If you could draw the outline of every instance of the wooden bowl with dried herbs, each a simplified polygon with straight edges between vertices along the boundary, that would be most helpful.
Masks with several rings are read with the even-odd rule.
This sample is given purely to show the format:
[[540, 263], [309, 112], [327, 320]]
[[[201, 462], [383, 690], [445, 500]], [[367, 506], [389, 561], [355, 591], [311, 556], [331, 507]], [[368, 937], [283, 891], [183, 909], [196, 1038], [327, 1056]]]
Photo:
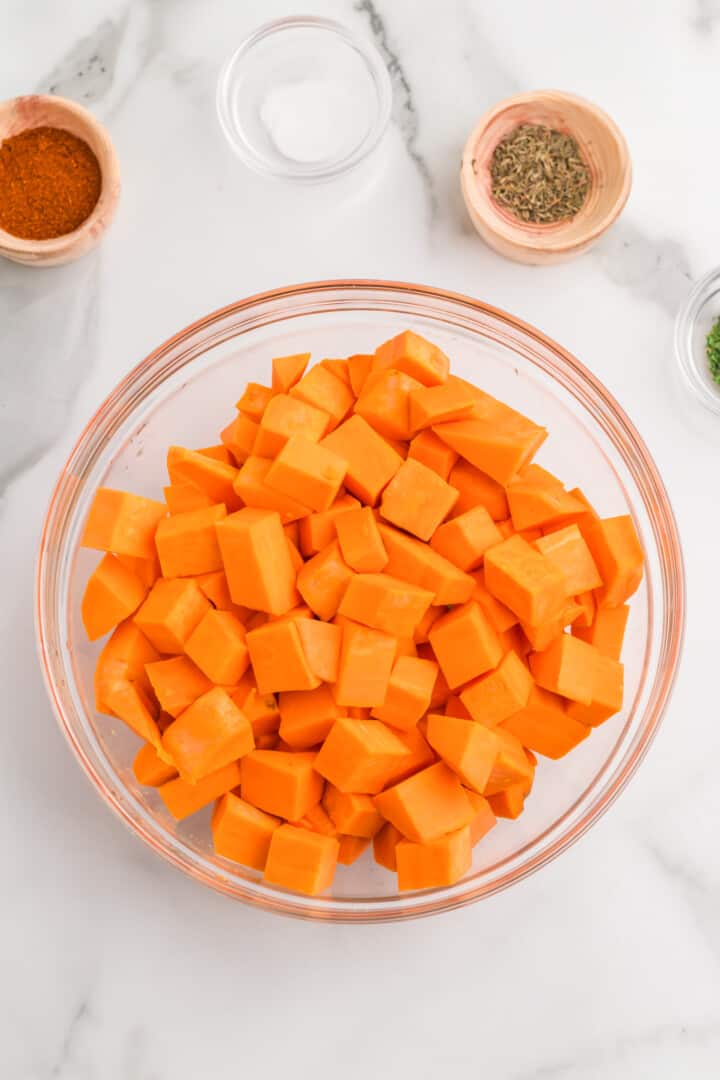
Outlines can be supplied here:
[[109, 134], [90, 112], [75, 102], [55, 96], [30, 95], [0, 102], [0, 255], [17, 262], [42, 266], [65, 263], [80, 257], [96, 245], [113, 217], [120, 190], [119, 167]]
[[587, 250], [615, 221], [629, 197], [632, 171], [627, 144], [614, 122], [598, 107], [574, 95], [555, 91], [537, 91], [505, 99], [483, 116], [466, 142], [461, 169], [462, 191], [471, 220], [482, 238], [500, 254], [523, 263], [548, 264], [566, 260]]

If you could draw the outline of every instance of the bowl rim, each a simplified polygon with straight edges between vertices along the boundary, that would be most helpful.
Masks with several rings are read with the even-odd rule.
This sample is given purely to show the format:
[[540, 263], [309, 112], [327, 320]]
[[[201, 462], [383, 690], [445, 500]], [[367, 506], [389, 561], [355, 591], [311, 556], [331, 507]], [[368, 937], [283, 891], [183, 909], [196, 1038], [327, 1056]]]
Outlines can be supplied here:
[[[11, 110], [22, 104], [39, 103], [59, 108], [60, 112], [74, 116], [88, 129], [92, 131], [101, 144], [106, 157], [104, 163], [100, 155], [96, 154], [101, 174], [101, 190], [97, 202], [86, 219], [75, 229], [57, 236], [41, 240], [19, 237], [0, 228], [0, 252], [48, 257], [60, 254], [80, 243], [85, 236], [91, 233], [100, 220], [109, 225], [114, 213], [119, 194], [119, 164], [114, 145], [107, 129], [88, 108], [71, 99], [51, 94], [28, 94], [0, 101], [0, 110]], [[43, 125], [31, 124], [26, 130]], [[4, 140], [0, 134], [0, 144]]]
[[[462, 166], [463, 190], [471, 214], [478, 217], [489, 232], [520, 252], [561, 255], [584, 249], [597, 240], [617, 219], [627, 203], [632, 185], [632, 163], [627, 142], [620, 128], [607, 112], [586, 98], [569, 92], [552, 89], [538, 89], [517, 94], [503, 99], [485, 112], [473, 128], [463, 148]], [[545, 103], [549, 109], [565, 102], [574, 105], [595, 122], [602, 124], [615, 143], [622, 166], [622, 178], [617, 195], [605, 214], [571, 243], [562, 243], [564, 233], [570, 228], [575, 218], [544, 225], [517, 222], [524, 232], [508, 231], [505, 219], [492, 199], [473, 199], [469, 172], [474, 149], [481, 141], [487, 140], [490, 124], [504, 113], [521, 104]]]
[[[684, 381], [697, 401], [716, 414], [720, 414], [720, 384], [715, 390], [704, 381], [700, 373], [701, 361], [694, 346], [693, 335], [700, 315], [714, 288], [720, 294], [720, 266], [716, 266], [693, 284], [676, 317], [674, 331], [675, 355]], [[703, 348], [702, 363], [707, 363]]]
[[[59, 725], [85, 772], [102, 797], [132, 832], [141, 837], [153, 850], [188, 875], [222, 893], [265, 910], [297, 917], [352, 923], [395, 921], [453, 910], [492, 895], [525, 878], [557, 857], [597, 822], [624, 789], [648, 751], [668, 705], [678, 670], [685, 626], [685, 577], [678, 530], [670, 500], [652, 457], [629, 417], [599, 379], [568, 351], [538, 329], [503, 310], [463, 294], [424, 285], [381, 279], [339, 279], [296, 284], [261, 292], [222, 307], [192, 322], [157, 347], [129, 371], [97, 408], [75, 442], [53, 488], [42, 529], [36, 569], [34, 606], [37, 649], [47, 691]], [[373, 900], [332, 899], [342, 909], [309, 906], [313, 899], [270, 889], [266, 894], [248, 890], [219, 874], [210, 876], [181, 856], [186, 847], [158, 841], [139, 818], [132, 816], [114, 791], [109, 788], [81, 745], [67, 717], [51, 666], [52, 643], [45, 636], [43, 586], [56, 508], [68, 480], [73, 477], [72, 464], [86, 441], [118, 397], [155, 364], [167, 352], [214, 323], [262, 304], [344, 290], [350, 293], [364, 289], [458, 304], [492, 317], [525, 334], [564, 363], [581, 390], [586, 383], [608, 411], [606, 418], [614, 429], [613, 440], [628, 441], [632, 453], [615, 444], [635, 478], [640, 475], [651, 487], [663, 525], [658, 542], [663, 584], [669, 587], [672, 615], [666, 619], [663, 638], [667, 662], [654, 674], [653, 695], [630, 757], [576, 823], [520, 865], [492, 881], [471, 886], [459, 894], [445, 895], [443, 888], [407, 896], [408, 905], [372, 909]]]
[[[311, 183], [329, 180], [352, 170], [371, 154], [386, 132], [392, 110], [393, 94], [390, 74], [379, 50], [370, 39], [354, 31], [335, 19], [312, 15], [296, 15], [283, 17], [263, 23], [245, 37], [222, 64], [217, 79], [215, 99], [218, 121], [224, 136], [233, 153], [249, 168], [258, 174], [279, 179]], [[230, 100], [232, 84], [245, 57], [257, 44], [271, 37], [299, 29], [320, 30], [332, 35], [357, 52], [363, 61], [371, 78], [375, 92], [375, 105], [372, 125], [361, 141], [341, 158], [319, 163], [293, 163], [289, 158], [286, 166], [276, 166], [264, 157], [244, 136], [233, 120]]]

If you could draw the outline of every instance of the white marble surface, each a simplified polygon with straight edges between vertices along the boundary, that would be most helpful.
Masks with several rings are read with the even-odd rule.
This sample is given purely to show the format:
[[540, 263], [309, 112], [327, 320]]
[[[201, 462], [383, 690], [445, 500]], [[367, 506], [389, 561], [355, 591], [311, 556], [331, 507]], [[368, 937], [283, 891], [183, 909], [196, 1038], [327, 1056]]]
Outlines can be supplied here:
[[[720, 426], [689, 400], [673, 374], [672, 318], [691, 281], [720, 261], [718, 94], [720, 75], [720, 5], [714, 0], [645, 3], [506, 0], [361, 0], [205, 0], [5, 0], [0, 7], [0, 98], [50, 88], [89, 103], [113, 132], [123, 169], [124, 191], [118, 218], [101, 251], [72, 268], [46, 271], [0, 266], [0, 545], [5, 569], [0, 637], [2, 840], [5, 870], [0, 896], [0, 1076], [5, 1080], [225, 1080], [237, 1077], [487, 1077], [491, 1080], [709, 1080], [720, 1075], [720, 731], [716, 693]], [[674, 699], [651, 754], [622, 798], [582, 842], [531, 879], [490, 901], [434, 920], [382, 927], [332, 927], [271, 918], [201, 889], [150, 854], [100, 803], [59, 735], [35, 661], [32, 619], [33, 556], [53, 479], [87, 417], [123, 373], [168, 334], [207, 311], [248, 293], [287, 282], [338, 276], [400, 277], [469, 292], [526, 317], [579, 355], [617, 393], [651, 446], [677, 510], [687, 560], [689, 615], [684, 661]], [[391, 65], [397, 100], [384, 168], [371, 190], [351, 196], [260, 183], [233, 159], [218, 133], [213, 89], [219, 63], [246, 32], [268, 17], [307, 10], [333, 15], [377, 40]], [[635, 165], [635, 187], [624, 218], [594, 253], [561, 268], [536, 270], [505, 263], [481, 246], [464, 217], [456, 179], [463, 137], [483, 108], [511, 92], [541, 85], [575, 90], [606, 106], [627, 133]]]

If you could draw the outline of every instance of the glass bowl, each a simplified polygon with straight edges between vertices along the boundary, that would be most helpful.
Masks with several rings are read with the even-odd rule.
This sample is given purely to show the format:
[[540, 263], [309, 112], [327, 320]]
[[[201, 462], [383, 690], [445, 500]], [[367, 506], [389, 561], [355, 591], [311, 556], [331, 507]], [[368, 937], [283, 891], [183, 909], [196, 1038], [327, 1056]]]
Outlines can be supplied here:
[[[388, 125], [392, 102], [392, 87], [386, 65], [374, 45], [333, 20], [307, 16], [285, 18], [263, 25], [245, 39], [223, 66], [218, 79], [216, 101], [219, 122], [229, 145], [245, 164], [257, 172], [288, 180], [316, 182], [335, 178], [359, 165], [377, 146]], [[325, 92], [328, 85], [334, 88], [332, 93]]]
[[720, 266], [711, 271], [694, 285], [684, 305], [678, 314], [675, 326], [675, 351], [680, 370], [688, 387], [699, 401], [716, 414], [720, 414], [720, 385], [711, 378], [706, 353], [706, 338], [715, 322], [720, 316]]
[[[195, 879], [236, 898], [275, 912], [343, 921], [393, 920], [449, 910], [499, 891], [536, 870], [577, 840], [611, 804], [642, 760], [662, 718], [678, 665], [684, 621], [684, 580], [679, 540], [669, 500], [653, 460], [630, 420], [600, 382], [570, 354], [529, 325], [480, 301], [432, 288], [391, 282], [331, 281], [284, 288], [242, 300], [193, 323], [150, 354], [114, 390], [87, 425], [60, 476], [50, 504], [41, 541], [37, 585], [37, 633], [45, 679], [59, 722], [82, 766], [104, 799], [149, 846]], [[157, 497], [165, 481], [165, 452], [171, 442], [201, 447], [215, 442], [247, 380], [268, 381], [272, 356], [310, 350], [315, 358], [364, 352], [408, 326], [433, 340], [450, 355], [454, 371], [517, 407], [551, 431], [538, 459], [572, 486], [579, 483], [603, 515], [631, 512], [645, 551], [647, 573], [633, 600], [626, 642], [626, 707], [560, 762], [541, 761], [525, 813], [516, 821], [503, 821], [476, 847], [471, 872], [454, 886], [398, 895], [394, 876], [375, 864], [368, 853], [350, 868], [339, 868], [331, 894], [309, 898], [263, 884], [257, 874], [212, 853], [208, 810], [176, 825], [153, 790], [139, 787], [130, 768], [139, 740], [120, 722], [94, 713], [91, 673], [101, 644], [88, 644], [81, 624], [79, 600], [98, 553], [78, 548], [81, 529], [96, 488], [103, 484]]]

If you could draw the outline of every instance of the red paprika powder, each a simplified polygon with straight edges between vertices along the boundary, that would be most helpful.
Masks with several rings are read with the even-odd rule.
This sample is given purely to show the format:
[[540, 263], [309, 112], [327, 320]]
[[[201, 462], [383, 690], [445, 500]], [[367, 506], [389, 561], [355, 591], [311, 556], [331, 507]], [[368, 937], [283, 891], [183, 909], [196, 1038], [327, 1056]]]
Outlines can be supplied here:
[[92, 211], [100, 196], [102, 181], [98, 158], [85, 141], [62, 129], [46, 126], [29, 129], [4, 140], [0, 146], [0, 228], [19, 238], [41, 240], [64, 235], [79, 227]]

